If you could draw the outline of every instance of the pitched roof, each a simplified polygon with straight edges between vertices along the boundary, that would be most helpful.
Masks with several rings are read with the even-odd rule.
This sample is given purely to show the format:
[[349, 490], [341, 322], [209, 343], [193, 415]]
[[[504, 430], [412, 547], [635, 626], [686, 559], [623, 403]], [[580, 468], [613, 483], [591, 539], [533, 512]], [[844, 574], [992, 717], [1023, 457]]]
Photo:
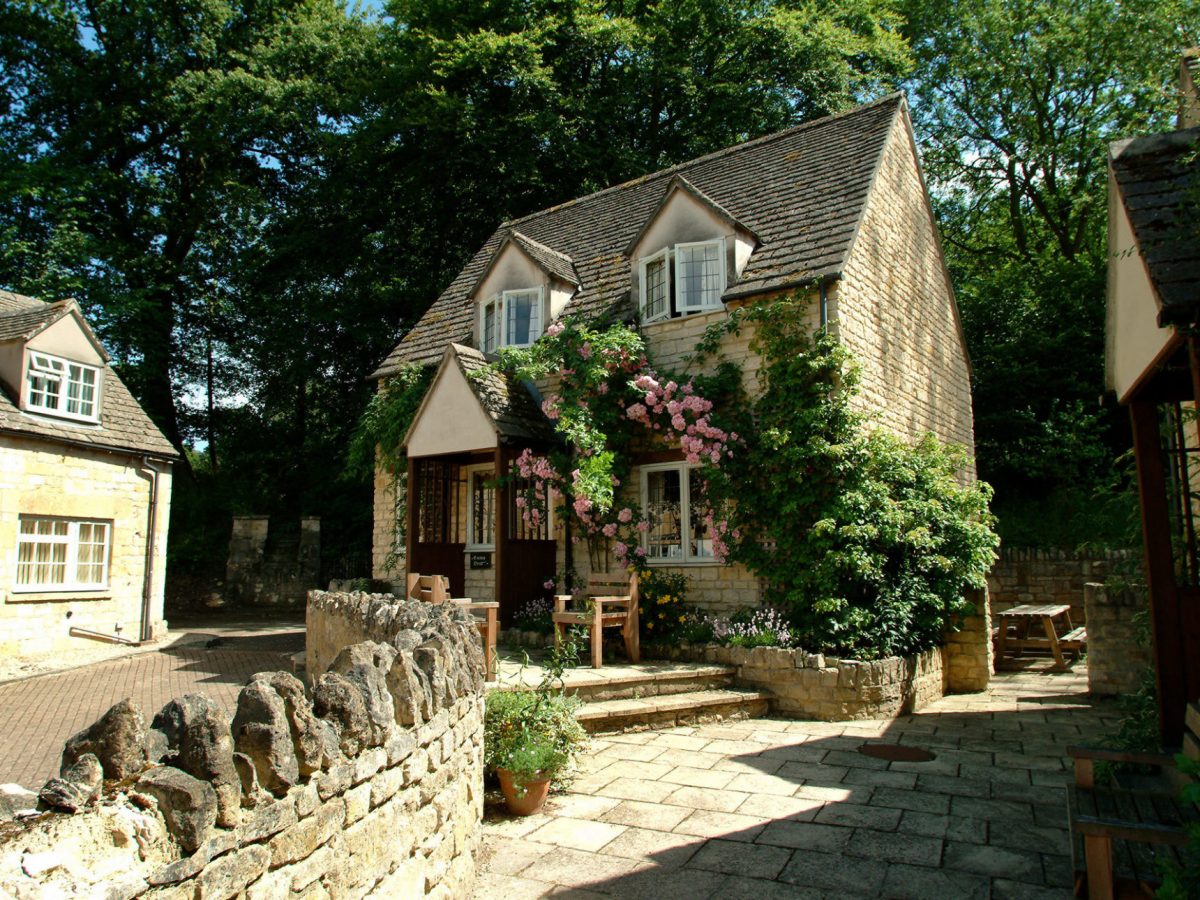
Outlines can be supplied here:
[[678, 191], [686, 193], [708, 208], [720, 218], [749, 234], [757, 241], [759, 237], [718, 203], [698, 189], [681, 175], [676, 174], [670, 180], [657, 207], [627, 244], [623, 252], [628, 256], [636, 247], [673, 195]]
[[511, 235], [513, 242], [524, 250], [541, 266], [550, 274], [576, 286], [580, 283], [574, 264], [570, 257], [532, 239], [518, 231], [514, 230]]
[[499, 434], [505, 437], [551, 441], [556, 440], [552, 424], [543, 413], [528, 386], [491, 367], [489, 359], [479, 350], [457, 343], [451, 343], [449, 347], [473, 392], [495, 424]]
[[562, 313], [591, 319], [631, 312], [630, 259], [625, 255], [631, 241], [660, 205], [672, 179], [679, 177], [752, 233], [760, 242], [737, 282], [726, 291], [726, 299], [785, 289], [841, 274], [891, 127], [905, 104], [902, 95], [895, 94], [856, 109], [738, 145], [501, 225], [372, 375], [384, 377], [407, 363], [433, 363], [449, 342], [469, 342], [474, 321], [469, 296], [503, 241], [514, 231], [572, 259], [578, 272], [579, 288]]
[[[178, 454], [133, 397], [111, 366], [105, 364], [100, 394], [100, 424], [76, 422], [20, 410], [16, 393], [20, 385], [0, 385], [0, 433], [14, 433], [78, 445], [143, 453], [162, 458], [177, 458]], [[48, 303], [0, 290], [0, 340], [26, 340], [48, 324], [78, 309], [72, 300]], [[94, 337], [83, 321], [83, 329], [93, 341]]]
[[1141, 254], [1158, 297], [1160, 325], [1195, 322], [1200, 314], [1200, 126], [1168, 133], [1136, 138], [1114, 143], [1110, 150], [1112, 170]]

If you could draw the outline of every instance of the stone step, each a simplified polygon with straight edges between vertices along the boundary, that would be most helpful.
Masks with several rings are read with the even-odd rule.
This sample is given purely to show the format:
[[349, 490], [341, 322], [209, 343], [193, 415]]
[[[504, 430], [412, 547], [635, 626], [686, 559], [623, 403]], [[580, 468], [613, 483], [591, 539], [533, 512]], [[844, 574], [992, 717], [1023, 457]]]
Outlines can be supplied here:
[[723, 689], [731, 685], [736, 669], [731, 666], [712, 665], [682, 667], [675, 669], [640, 672], [622, 671], [589, 677], [586, 669], [575, 669], [566, 683], [565, 693], [577, 696], [586, 703], [622, 700], [637, 700], [663, 696]]
[[729, 689], [725, 688], [678, 693], [638, 699], [622, 699], [588, 702], [575, 715], [588, 733], [600, 733], [642, 728], [659, 727], [762, 716], [768, 713], [770, 694], [759, 691]]

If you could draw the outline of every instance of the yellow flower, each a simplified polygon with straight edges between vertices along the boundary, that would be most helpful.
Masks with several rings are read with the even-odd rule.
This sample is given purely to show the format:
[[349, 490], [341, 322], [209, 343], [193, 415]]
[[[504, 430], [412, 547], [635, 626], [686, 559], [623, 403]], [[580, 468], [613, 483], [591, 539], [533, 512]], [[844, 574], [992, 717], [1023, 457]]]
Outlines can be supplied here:
[[653, 627], [653, 622], [651, 621], [646, 624], [647, 629], [652, 629]]
[[680, 615], [678, 621], [681, 623], [685, 622], [686, 618], [686, 615]]

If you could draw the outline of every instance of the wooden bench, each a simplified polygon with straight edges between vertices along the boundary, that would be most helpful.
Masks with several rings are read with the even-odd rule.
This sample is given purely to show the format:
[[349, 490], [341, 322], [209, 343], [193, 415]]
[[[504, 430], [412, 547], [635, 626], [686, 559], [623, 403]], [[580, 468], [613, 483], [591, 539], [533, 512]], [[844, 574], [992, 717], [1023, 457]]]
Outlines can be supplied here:
[[587, 627], [590, 633], [592, 664], [594, 668], [602, 668], [603, 631], [604, 627], [620, 627], [627, 653], [632, 662], [640, 662], [638, 578], [636, 572], [629, 575], [589, 575], [586, 593], [582, 599], [586, 606], [582, 609], [567, 609], [573, 599], [571, 595], [555, 595], [552, 618], [555, 628], [555, 643], [559, 647], [567, 628], [573, 625]]
[[451, 598], [448, 577], [437, 575], [422, 575], [410, 572], [407, 577], [407, 595], [411, 599], [437, 604], [449, 603], [472, 612], [482, 612], [482, 617], [474, 616], [483, 646], [485, 661], [485, 677], [487, 681], [495, 681], [497, 676], [496, 649], [498, 630], [498, 613], [499, 603], [494, 601], [474, 601], [469, 598]]
[[[1161, 881], [1160, 863], [1166, 861], [1180, 862], [1179, 849], [1187, 843], [1186, 825], [1200, 822], [1200, 810], [1176, 799], [1184, 777], [1176, 770], [1173, 755], [1162, 753], [1132, 752], [1073, 746], [1066, 751], [1074, 759], [1075, 783], [1067, 788], [1076, 896], [1086, 896], [1092, 900], [1106, 900], [1132, 892], [1149, 890]], [[1159, 767], [1165, 777], [1155, 787], [1138, 789], [1120, 786], [1097, 786], [1093, 770], [1096, 761]], [[1183, 751], [1190, 759], [1200, 759], [1200, 710], [1194, 702], [1188, 706]]]

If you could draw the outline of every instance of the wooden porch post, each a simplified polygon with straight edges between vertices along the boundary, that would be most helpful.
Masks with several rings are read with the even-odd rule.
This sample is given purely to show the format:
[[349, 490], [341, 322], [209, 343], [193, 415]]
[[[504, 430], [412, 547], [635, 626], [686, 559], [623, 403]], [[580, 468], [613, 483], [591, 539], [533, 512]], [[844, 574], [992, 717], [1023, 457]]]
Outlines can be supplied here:
[[417, 499], [418, 495], [415, 477], [415, 460], [409, 456], [407, 460], [405, 517], [406, 521], [405, 546], [405, 575], [412, 571], [412, 564], [418, 519]]
[[[495, 506], [495, 550], [493, 557], [495, 584], [495, 598], [500, 604], [499, 612], [501, 621], [505, 626], [510, 625], [513, 613], [510, 600], [507, 595], [505, 577], [507, 544], [509, 537], [508, 519], [509, 509], [509, 487], [503, 484], [496, 487]], [[497, 478], [502, 478], [506, 472], [506, 457], [504, 445], [498, 442], [495, 452], [495, 470]]]
[[1162, 739], [1164, 746], [1176, 746], [1182, 738], [1186, 686], [1185, 663], [1183, 656], [1183, 630], [1172, 554], [1166, 483], [1156, 404], [1151, 400], [1136, 399], [1129, 403], [1137, 468], [1148, 588]]

